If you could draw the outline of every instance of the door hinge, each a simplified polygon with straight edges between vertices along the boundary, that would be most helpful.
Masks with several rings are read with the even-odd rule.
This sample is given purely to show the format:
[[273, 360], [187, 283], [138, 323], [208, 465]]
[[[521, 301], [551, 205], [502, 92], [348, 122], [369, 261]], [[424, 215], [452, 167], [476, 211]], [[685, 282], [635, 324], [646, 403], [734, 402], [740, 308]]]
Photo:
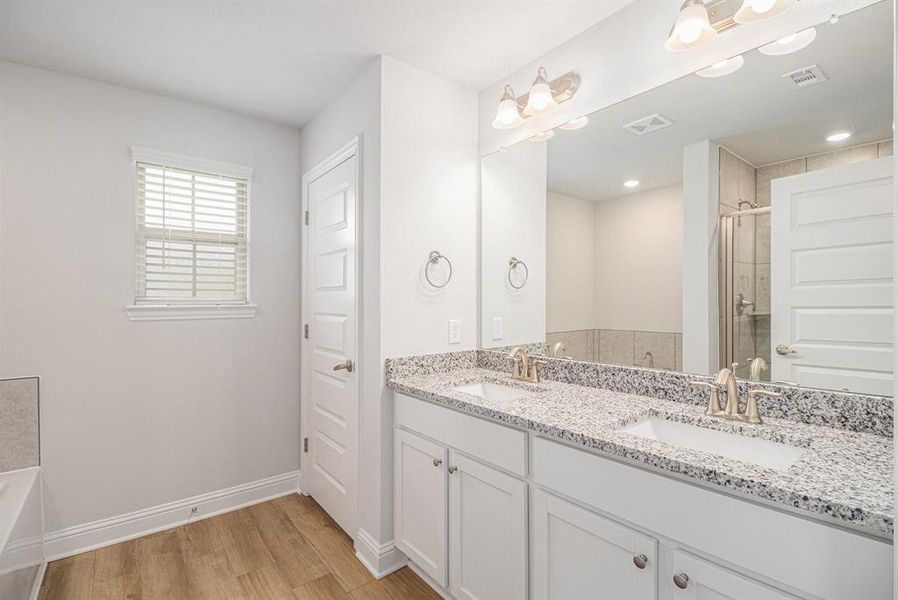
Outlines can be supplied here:
[[306, 324], [304, 326], [304, 338], [307, 339], [309, 338], [309, 326], [310, 325]]
[[309, 444], [308, 441], [308, 437], [304, 438], [303, 445], [304, 452], [308, 452], [308, 448]]
[[307, 210], [305, 210], [304, 215], [304, 222], [307, 227], [309, 224], [309, 211]]

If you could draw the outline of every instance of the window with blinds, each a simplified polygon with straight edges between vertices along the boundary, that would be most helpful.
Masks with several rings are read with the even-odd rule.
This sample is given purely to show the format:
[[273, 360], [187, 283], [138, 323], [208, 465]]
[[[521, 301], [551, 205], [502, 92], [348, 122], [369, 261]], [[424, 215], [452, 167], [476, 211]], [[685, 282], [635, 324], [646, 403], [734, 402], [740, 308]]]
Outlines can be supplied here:
[[247, 242], [248, 180], [244, 179], [137, 161], [138, 230], [137, 235], [137, 277], [136, 304], [247, 304]]

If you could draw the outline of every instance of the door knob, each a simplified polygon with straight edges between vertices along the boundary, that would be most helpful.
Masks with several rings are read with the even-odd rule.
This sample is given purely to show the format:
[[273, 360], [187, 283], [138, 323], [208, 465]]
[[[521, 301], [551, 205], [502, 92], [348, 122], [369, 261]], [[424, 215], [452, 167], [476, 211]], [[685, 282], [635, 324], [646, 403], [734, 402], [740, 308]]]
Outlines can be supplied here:
[[434, 467], [438, 467], [442, 464], [442, 460], [438, 458], [434, 458], [433, 461], [433, 465]]
[[775, 350], [777, 354], [782, 355], [797, 354], [797, 352], [791, 347], [784, 344], [780, 344], [776, 346]]
[[648, 561], [647, 555], [641, 554], [633, 557], [633, 562], [636, 567], [640, 569], [645, 569]]
[[449, 474], [453, 474], [457, 471], [457, 467], [455, 466], [449, 466], [447, 470], [448, 470]]
[[686, 589], [688, 585], [689, 580], [689, 576], [685, 573], [680, 573], [673, 576], [673, 580], [676, 586], [680, 589]]
[[333, 367], [333, 371], [345, 370], [350, 373], [353, 372], [354, 366], [351, 360], [347, 359], [344, 363], [339, 364]]

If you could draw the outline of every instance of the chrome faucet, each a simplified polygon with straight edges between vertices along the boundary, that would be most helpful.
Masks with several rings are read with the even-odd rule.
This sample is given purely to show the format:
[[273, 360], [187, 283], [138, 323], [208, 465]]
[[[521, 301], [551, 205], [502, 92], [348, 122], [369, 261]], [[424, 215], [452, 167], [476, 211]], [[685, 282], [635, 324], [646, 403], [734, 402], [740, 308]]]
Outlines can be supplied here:
[[[762, 423], [757, 401], [757, 396], [763, 396], [773, 398], [782, 396], [781, 394], [761, 389], [753, 389], [749, 391], [745, 412], [740, 411], [738, 385], [736, 374], [737, 363], [733, 363], [730, 368], [722, 368], [713, 383], [694, 381], [690, 382], [693, 386], [707, 388], [709, 392], [709, 402], [704, 414], [710, 416], [719, 417], [729, 420], [757, 424]], [[722, 409], [720, 405], [720, 392], [725, 386], [727, 393], [727, 401], [726, 408]]]
[[538, 367], [546, 361], [529, 357], [527, 351], [522, 347], [516, 347], [509, 353], [508, 357], [514, 360], [514, 366], [512, 370], [512, 378], [518, 380], [533, 383], [540, 383]]

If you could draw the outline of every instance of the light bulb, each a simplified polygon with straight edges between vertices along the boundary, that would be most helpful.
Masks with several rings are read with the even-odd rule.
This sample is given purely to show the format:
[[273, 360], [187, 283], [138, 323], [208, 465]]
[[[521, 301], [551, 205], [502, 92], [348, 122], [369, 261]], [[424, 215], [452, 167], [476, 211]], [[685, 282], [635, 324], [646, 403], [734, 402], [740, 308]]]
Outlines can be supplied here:
[[523, 118], [520, 114], [517, 102], [511, 87], [507, 85], [498, 106], [495, 118], [491, 126], [497, 129], [508, 129], [516, 127], [523, 122]]
[[768, 20], [783, 14], [792, 8], [795, 4], [797, 0], [743, 0], [742, 5], [734, 15], [733, 20], [739, 24], [745, 24], [758, 22]]
[[696, 19], [690, 19], [690, 20], [683, 22], [678, 29], [677, 35], [682, 42], [686, 44], [690, 44], [696, 41], [700, 37], [702, 30], [702, 22]]
[[716, 37], [717, 32], [711, 25], [707, 10], [700, 0], [686, 0], [680, 10], [669, 38], [665, 43], [665, 48], [670, 51], [682, 51], [704, 46]]
[[748, 3], [751, 10], [758, 14], [762, 14], [767, 12], [773, 8], [776, 3], [776, 0], [748, 0]]
[[544, 68], [540, 67], [538, 71], [538, 75], [531, 88], [528, 97], [527, 103], [523, 111], [525, 116], [533, 116], [554, 110], [558, 104], [554, 98], [548, 82], [546, 72]]

